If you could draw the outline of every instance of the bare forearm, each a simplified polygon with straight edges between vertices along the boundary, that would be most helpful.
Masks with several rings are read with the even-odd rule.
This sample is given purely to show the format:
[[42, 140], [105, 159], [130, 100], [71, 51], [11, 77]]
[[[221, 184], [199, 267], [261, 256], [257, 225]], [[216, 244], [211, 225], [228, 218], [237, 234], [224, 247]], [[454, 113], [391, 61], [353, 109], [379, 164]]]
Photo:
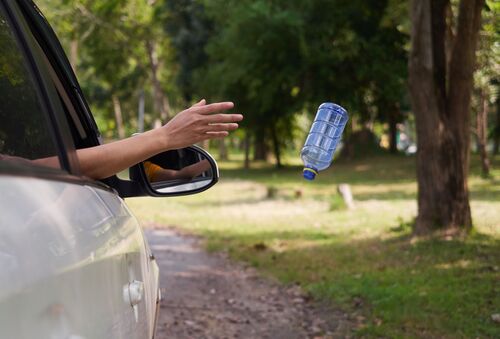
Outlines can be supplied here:
[[95, 147], [77, 150], [77, 155], [80, 163], [80, 167], [83, 175], [96, 179], [102, 179], [113, 175], [169, 148], [162, 137], [159, 129], [155, 129], [139, 135], [107, 144], [100, 145]]
[[80, 166], [83, 174], [94, 179], [100, 179], [108, 177], [164, 151], [185, 147], [204, 140], [224, 137], [228, 135], [228, 132], [238, 127], [237, 121], [242, 120], [243, 116], [239, 114], [212, 114], [230, 109], [234, 106], [231, 102], [216, 103], [208, 105], [203, 100], [192, 107], [181, 112], [177, 115], [163, 127], [146, 132], [137, 136], [107, 144], [85, 149], [78, 150], [77, 154], [80, 162]]
[[210, 169], [210, 164], [206, 159], [199, 162], [183, 168], [180, 170], [178, 176], [181, 178], [193, 178]]
[[[76, 150], [82, 174], [93, 179], [101, 179], [106, 178], [164, 151], [186, 147], [195, 143], [205, 140], [226, 137], [231, 130], [238, 128], [237, 122], [242, 120], [243, 116], [239, 114], [212, 114], [233, 108], [233, 103], [229, 102], [216, 103], [207, 105], [204, 99], [191, 107], [179, 113], [163, 127], [146, 132], [137, 136], [106, 144], [84, 149]], [[57, 156], [32, 160], [22, 159], [39, 165], [58, 168], [60, 164]], [[0, 160], [16, 160], [17, 157], [1, 156]]]

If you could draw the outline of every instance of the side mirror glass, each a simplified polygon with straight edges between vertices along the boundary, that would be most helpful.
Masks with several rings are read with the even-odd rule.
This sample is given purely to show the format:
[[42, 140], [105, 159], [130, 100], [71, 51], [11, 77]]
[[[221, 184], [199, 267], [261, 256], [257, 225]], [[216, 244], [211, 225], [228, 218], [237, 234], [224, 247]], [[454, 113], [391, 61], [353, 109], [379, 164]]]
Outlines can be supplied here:
[[201, 192], [211, 187], [218, 181], [219, 175], [217, 164], [210, 154], [198, 146], [191, 146], [186, 148], [164, 152], [150, 158], [131, 169], [131, 178], [141, 176], [146, 185], [146, 190], [149, 195], [158, 196], [174, 196], [192, 194]]

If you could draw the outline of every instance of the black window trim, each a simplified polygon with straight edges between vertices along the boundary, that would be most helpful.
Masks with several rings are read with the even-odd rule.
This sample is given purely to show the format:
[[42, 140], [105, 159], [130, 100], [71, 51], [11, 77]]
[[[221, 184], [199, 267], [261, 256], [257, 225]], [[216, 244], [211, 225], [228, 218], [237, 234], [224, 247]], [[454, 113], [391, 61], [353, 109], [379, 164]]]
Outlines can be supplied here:
[[[0, 7], [4, 10], [6, 17], [13, 30], [14, 36], [20, 46], [27, 65], [27, 70], [33, 81], [36, 92], [48, 121], [48, 127], [55, 142], [56, 149], [62, 168], [58, 169], [45, 168], [41, 166], [32, 165], [13, 165], [6, 162], [0, 162], [0, 175], [31, 177], [91, 186], [109, 191], [122, 197], [140, 196], [146, 194], [141, 185], [137, 182], [119, 179], [116, 175], [100, 180], [95, 180], [81, 175], [72, 137], [69, 133], [69, 127], [61, 106], [57, 111], [54, 101], [62, 105], [56, 89], [53, 83], [55, 95], [50, 96], [47, 82], [52, 80], [47, 69], [45, 80], [38, 74], [46, 65], [39, 66], [27, 40], [31, 37], [42, 47], [41, 52], [49, 59], [50, 63], [62, 81], [68, 81], [78, 103], [77, 107], [83, 110], [83, 121], [85, 128], [96, 144], [100, 144], [100, 134], [74, 74], [66, 69], [63, 61], [67, 59], [58, 40], [52, 30], [41, 14], [37, 12], [40, 17], [45, 21], [45, 26], [41, 23], [36, 21], [41, 18], [34, 18], [32, 10], [38, 10], [31, 0], [19, 0], [19, 3], [6, 0], [0, 0]], [[51, 34], [49, 38], [44, 34]], [[19, 24], [24, 23], [24, 28]], [[73, 146], [68, 148], [68, 143]]]
[[[29, 42], [31, 32], [28, 27], [16, 3], [9, 1], [2, 1], [3, 8], [13, 32], [15, 38], [19, 44], [21, 50], [24, 55], [28, 73], [29, 73], [34, 83], [35, 90], [40, 101], [41, 107], [47, 119], [48, 127], [52, 136], [60, 162], [61, 169], [69, 173], [77, 172], [78, 164], [75, 154], [70, 154], [71, 150], [68, 145], [61, 132], [65, 128], [61, 125], [66, 121], [62, 121], [61, 117], [57, 116], [60, 112], [55, 101], [51, 96], [50, 91], [46, 82], [41, 75], [42, 70], [34, 55], [34, 52]], [[31, 36], [32, 40], [35, 37]]]
[[100, 133], [89, 106], [85, 99], [75, 74], [72, 68], [65, 52], [57, 36], [48, 22], [36, 5], [32, 0], [19, 0], [19, 4], [24, 14], [28, 24], [35, 38], [45, 53], [46, 57], [62, 83], [76, 110], [81, 123], [86, 131], [90, 140], [94, 146], [101, 144]]

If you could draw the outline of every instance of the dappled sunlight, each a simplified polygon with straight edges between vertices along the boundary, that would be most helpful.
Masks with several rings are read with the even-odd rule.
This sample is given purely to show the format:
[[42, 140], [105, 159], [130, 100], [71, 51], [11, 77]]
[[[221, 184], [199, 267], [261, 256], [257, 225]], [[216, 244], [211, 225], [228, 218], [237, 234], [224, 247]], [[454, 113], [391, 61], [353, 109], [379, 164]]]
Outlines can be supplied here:
[[472, 262], [469, 260], [462, 260], [464, 259], [454, 262], [446, 263], [442, 263], [434, 265], [435, 268], [438, 269], [442, 269], [446, 270], [456, 268], [468, 268], [472, 266]]
[[500, 204], [497, 202], [474, 201], [474, 199], [471, 203], [471, 209], [473, 218], [474, 226], [479, 232], [487, 234], [493, 236], [500, 237]]
[[[468, 327], [474, 328], [480, 319], [487, 319], [493, 311], [485, 295], [493, 295], [492, 286], [498, 275], [497, 259], [500, 255], [500, 188], [496, 181], [472, 176], [470, 181], [471, 207], [474, 223], [474, 232], [466, 239], [433, 239], [415, 238], [411, 236], [411, 225], [417, 214], [417, 185], [414, 178], [413, 159], [401, 158], [388, 158], [387, 162], [380, 160], [372, 164], [365, 161], [339, 163], [320, 175], [314, 182], [305, 182], [300, 176], [300, 166], [276, 170], [268, 166], [248, 171], [223, 168], [221, 181], [212, 189], [199, 195], [172, 199], [132, 199], [130, 206], [142, 220], [151, 220], [159, 224], [172, 225], [203, 236], [209, 249], [227, 252], [230, 257], [247, 262], [266, 274], [274, 276], [286, 283], [298, 283], [319, 299], [333, 300], [381, 324], [379, 328], [386, 330], [404, 322], [407, 333], [423, 334], [422, 324], [434, 323], [428, 337], [439, 336], [452, 328], [450, 317], [464, 317]], [[350, 183], [356, 209], [342, 208], [342, 200], [337, 192], [338, 183]], [[453, 309], [454, 315], [446, 315]], [[395, 318], [385, 316], [391, 313]]]
[[362, 165], [358, 165], [354, 166], [354, 171], [359, 172], [365, 172], [370, 170], [371, 168], [371, 166], [367, 164], [360, 164]]

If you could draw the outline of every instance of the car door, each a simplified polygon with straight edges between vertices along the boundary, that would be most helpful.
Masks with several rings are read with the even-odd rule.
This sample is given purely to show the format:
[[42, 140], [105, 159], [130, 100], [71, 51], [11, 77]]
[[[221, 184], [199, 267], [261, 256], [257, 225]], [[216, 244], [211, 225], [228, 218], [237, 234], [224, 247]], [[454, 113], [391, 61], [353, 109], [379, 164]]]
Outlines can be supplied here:
[[0, 9], [0, 128], [0, 338], [149, 338], [153, 336], [158, 283], [158, 271], [136, 220], [116, 192], [107, 185], [80, 177], [74, 147], [76, 134], [92, 134], [85, 122], [71, 114], [83, 108], [73, 107], [75, 101], [70, 89], [66, 87], [53, 55], [48, 55], [42, 40], [34, 35], [23, 10], [15, 2], [1, 1]]

